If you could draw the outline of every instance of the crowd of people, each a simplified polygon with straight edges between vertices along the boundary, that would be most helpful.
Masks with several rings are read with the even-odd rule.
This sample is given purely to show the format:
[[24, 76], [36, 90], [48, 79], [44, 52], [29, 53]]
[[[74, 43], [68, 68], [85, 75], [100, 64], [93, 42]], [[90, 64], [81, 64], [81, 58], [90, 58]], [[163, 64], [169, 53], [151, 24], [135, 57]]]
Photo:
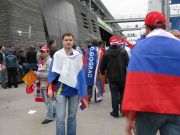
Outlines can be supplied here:
[[[2, 78], [1, 81], [3, 88], [12, 87], [12, 83], [17, 89], [17, 71], [23, 69], [23, 74], [27, 73], [29, 70], [33, 70], [39, 80], [41, 93], [47, 108], [47, 116], [42, 122], [43, 125], [53, 121], [54, 117], [56, 117], [56, 135], [65, 135], [67, 131], [67, 135], [76, 135], [76, 115], [79, 102], [86, 105], [92, 101], [94, 96], [95, 103], [103, 100], [103, 93], [105, 92], [104, 85], [108, 79], [111, 95], [112, 110], [109, 114], [115, 118], [122, 116], [126, 116], [126, 135], [133, 135], [132, 131], [134, 131], [136, 135], [155, 135], [159, 129], [161, 135], [180, 135], [180, 102], [179, 98], [180, 92], [180, 71], [179, 67], [180, 59], [180, 31], [176, 30], [173, 30], [169, 32], [166, 31], [166, 17], [161, 13], [155, 11], [147, 14], [145, 20], [146, 32], [137, 40], [136, 44], [131, 44], [123, 37], [118, 38], [113, 35], [109, 40], [110, 47], [106, 47], [106, 43], [103, 41], [94, 40], [91, 45], [87, 48], [75, 46], [74, 35], [71, 33], [66, 33], [61, 37], [63, 49], [57, 50], [55, 40], [50, 41], [48, 45], [41, 46], [37, 52], [32, 45], [26, 53], [22, 46], [19, 51], [16, 53], [13, 47], [8, 48], [8, 53], [4, 52], [6, 50], [2, 45], [0, 54], [1, 74], [1, 78], [5, 77], [6, 71], [8, 75], [8, 81], [7, 86]], [[68, 110], [67, 129], [65, 131], [66, 105], [68, 102]], [[13, 83], [11, 81], [13, 78]]]
[[[38, 63], [41, 59], [41, 55], [40, 50], [36, 49], [35, 46], [31, 45], [29, 48], [25, 49], [22, 46], [18, 48], [0, 46], [0, 59], [1, 69], [0, 76], [1, 80], [2, 88], [6, 89], [7, 87], [10, 88], [13, 86], [16, 88], [18, 87], [18, 82], [20, 82], [23, 76], [30, 70], [37, 71], [38, 67]], [[51, 56], [55, 53], [56, 49], [56, 44], [55, 40], [51, 40], [49, 43], [49, 48], [51, 49], [50, 53]], [[40, 48], [42, 47], [41, 45]]]

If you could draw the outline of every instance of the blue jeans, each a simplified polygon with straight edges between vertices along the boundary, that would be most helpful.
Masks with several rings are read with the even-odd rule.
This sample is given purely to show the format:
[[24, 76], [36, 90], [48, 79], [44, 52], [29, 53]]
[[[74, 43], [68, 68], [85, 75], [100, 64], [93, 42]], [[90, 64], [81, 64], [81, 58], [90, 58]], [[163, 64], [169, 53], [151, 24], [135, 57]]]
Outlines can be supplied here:
[[57, 95], [56, 98], [56, 135], [65, 135], [65, 125], [66, 109], [66, 104], [68, 100], [68, 112], [67, 129], [67, 135], [76, 135], [76, 116], [78, 105], [79, 98], [78, 95], [74, 96], [70, 96], [69, 98], [69, 96]]
[[137, 134], [135, 135], [156, 135], [159, 129], [160, 135], [180, 135], [180, 115], [174, 115], [162, 114], [152, 113], [138, 112], [136, 118], [136, 128]]
[[47, 114], [46, 119], [51, 120], [53, 120], [53, 115], [55, 112], [55, 107], [53, 103], [53, 98], [51, 98], [47, 97], [46, 90], [41, 90], [43, 99], [44, 99], [44, 102], [47, 108]]

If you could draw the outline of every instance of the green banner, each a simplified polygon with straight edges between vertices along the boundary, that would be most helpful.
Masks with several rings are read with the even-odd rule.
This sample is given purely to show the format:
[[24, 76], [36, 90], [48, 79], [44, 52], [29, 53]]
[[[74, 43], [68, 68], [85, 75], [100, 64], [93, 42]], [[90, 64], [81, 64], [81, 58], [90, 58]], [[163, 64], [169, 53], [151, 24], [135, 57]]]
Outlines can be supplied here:
[[113, 34], [113, 29], [108, 25], [101, 19], [98, 17], [97, 16], [98, 23], [100, 27], [112, 34]]

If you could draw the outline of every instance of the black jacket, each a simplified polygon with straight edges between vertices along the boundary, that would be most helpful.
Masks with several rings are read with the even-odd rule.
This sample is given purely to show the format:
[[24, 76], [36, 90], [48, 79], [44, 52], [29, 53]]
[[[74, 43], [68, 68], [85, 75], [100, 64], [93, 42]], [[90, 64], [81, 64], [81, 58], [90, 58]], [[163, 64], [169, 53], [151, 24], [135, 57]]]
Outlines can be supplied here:
[[4, 63], [3, 62], [3, 58], [4, 60], [3, 55], [3, 54], [4, 53], [0, 52], [0, 64]]
[[36, 58], [37, 52], [35, 51], [28, 51], [27, 54], [27, 61], [29, 64], [32, 63], [36, 64], [37, 62]]
[[107, 75], [109, 82], [116, 82], [125, 83], [126, 74], [127, 70], [128, 62], [129, 62], [129, 58], [127, 53], [125, 49], [115, 46], [111, 46], [105, 53], [101, 62], [100, 69], [102, 74], [106, 73], [105, 72], [106, 69], [107, 71]]
[[50, 47], [50, 55], [52, 59], [54, 55], [57, 50], [56, 48], [52, 48], [52, 50]]

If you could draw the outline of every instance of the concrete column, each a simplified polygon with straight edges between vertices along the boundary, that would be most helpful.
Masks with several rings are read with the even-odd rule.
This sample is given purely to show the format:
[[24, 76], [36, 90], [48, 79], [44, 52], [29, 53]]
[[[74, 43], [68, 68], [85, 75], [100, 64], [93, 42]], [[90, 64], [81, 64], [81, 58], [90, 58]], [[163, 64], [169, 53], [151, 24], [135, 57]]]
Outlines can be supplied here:
[[163, 12], [161, 13], [164, 13], [166, 17], [167, 21], [167, 30], [170, 30], [170, 11], [169, 0], [162, 0], [162, 2], [163, 6], [162, 4], [163, 10], [162, 9]]
[[89, 5], [91, 7], [89, 7], [91, 11], [92, 7], [91, 1], [93, 0], [89, 0]]

